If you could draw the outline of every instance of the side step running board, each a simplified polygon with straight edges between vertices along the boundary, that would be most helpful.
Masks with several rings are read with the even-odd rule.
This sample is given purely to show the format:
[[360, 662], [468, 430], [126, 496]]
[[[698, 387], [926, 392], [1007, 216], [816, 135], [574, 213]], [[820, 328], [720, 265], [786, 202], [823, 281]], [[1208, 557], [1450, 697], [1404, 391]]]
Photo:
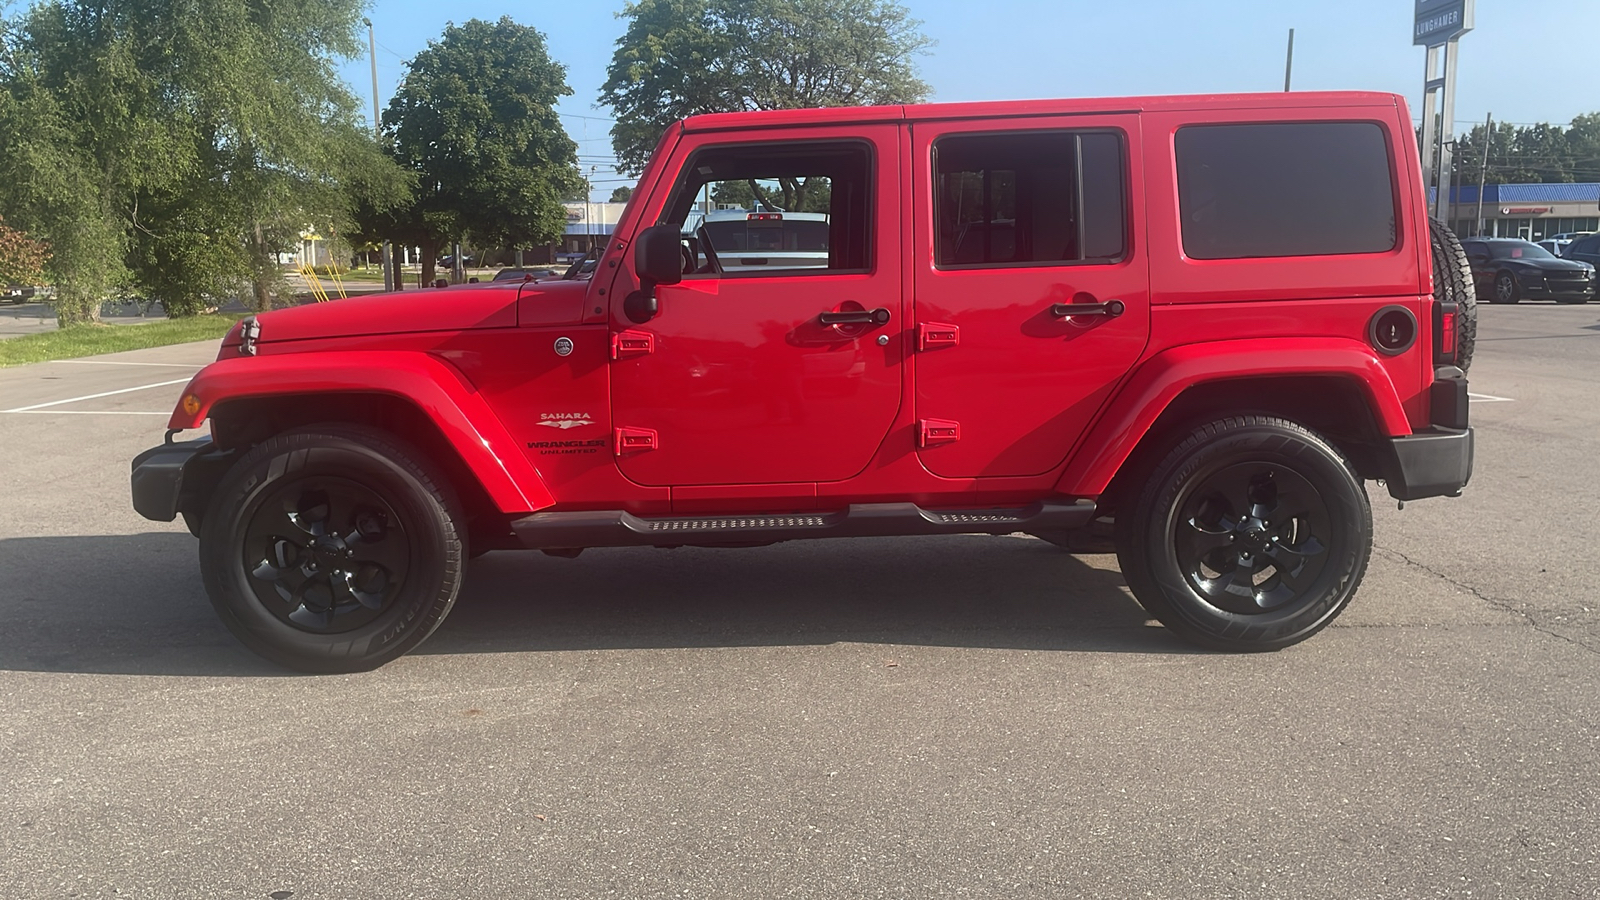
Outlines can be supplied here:
[[512, 522], [512, 528], [525, 548], [536, 549], [637, 546], [697, 546], [742, 545], [811, 538], [1025, 532], [1069, 530], [1090, 524], [1095, 514], [1095, 504], [1091, 500], [1041, 501], [1024, 508], [988, 509], [927, 510], [911, 503], [853, 504], [842, 512], [697, 516], [643, 518], [621, 510], [607, 510], [535, 513]]

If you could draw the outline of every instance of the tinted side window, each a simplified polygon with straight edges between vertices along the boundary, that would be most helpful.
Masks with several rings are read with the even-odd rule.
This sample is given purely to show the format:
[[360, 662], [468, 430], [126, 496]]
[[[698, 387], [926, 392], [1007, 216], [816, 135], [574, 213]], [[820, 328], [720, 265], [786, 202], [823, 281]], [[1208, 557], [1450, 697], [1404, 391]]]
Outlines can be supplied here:
[[1040, 132], [1036, 133], [958, 136], [942, 139], [934, 146], [936, 241], [935, 262], [941, 268], [1105, 262], [1121, 259], [1126, 247], [1124, 155], [1121, 136], [1107, 132]]
[[1184, 252], [1193, 259], [1224, 259], [1367, 253], [1390, 250], [1396, 245], [1394, 188], [1383, 130], [1377, 124], [1331, 122], [1187, 126], [1177, 132], [1175, 145]]

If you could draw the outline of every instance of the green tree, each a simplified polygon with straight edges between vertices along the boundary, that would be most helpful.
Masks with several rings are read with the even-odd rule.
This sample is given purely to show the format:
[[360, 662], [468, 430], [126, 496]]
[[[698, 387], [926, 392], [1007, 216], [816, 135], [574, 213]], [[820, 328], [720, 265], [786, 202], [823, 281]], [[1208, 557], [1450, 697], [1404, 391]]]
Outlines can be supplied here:
[[1464, 184], [1476, 184], [1481, 176], [1487, 184], [1585, 182], [1600, 181], [1600, 112], [1575, 117], [1568, 128], [1544, 123], [1521, 126], [1504, 123], [1495, 123], [1489, 138], [1486, 175], [1484, 171], [1485, 128], [1480, 124], [1457, 138], [1454, 160], [1458, 181]]
[[[1453, 156], [1453, 166], [1456, 173], [1455, 180], [1461, 184], [1474, 185], [1478, 183], [1484, 160], [1485, 127], [1477, 124], [1469, 133], [1458, 136]], [[1515, 127], [1505, 123], [1497, 123], [1489, 134], [1489, 150], [1487, 174], [1483, 176], [1486, 184], [1505, 183], [1507, 179], [1503, 173], [1510, 156], [1516, 133]]]
[[1588, 113], [1574, 118], [1566, 134], [1568, 155], [1571, 161], [1571, 171], [1576, 182], [1600, 182], [1600, 113]]
[[[84, 120], [86, 106], [54, 83], [31, 34], [0, 21], [0, 149], [0, 210], [17, 226], [49, 244], [52, 254], [43, 267], [43, 279], [54, 285], [58, 323], [63, 327], [97, 319], [100, 303], [114, 287], [126, 282], [127, 219], [115, 205], [108, 181], [125, 181], [127, 172], [96, 157], [96, 148], [83, 140], [97, 125]], [[105, 90], [115, 78], [108, 71], [122, 67], [120, 60], [108, 58], [88, 90]], [[35, 10], [26, 23], [46, 30], [52, 23]], [[134, 147], [148, 146], [148, 136], [125, 134], [124, 139]]]
[[106, 291], [121, 282], [161, 300], [170, 315], [187, 315], [251, 288], [258, 308], [266, 306], [279, 278], [276, 256], [307, 223], [329, 225], [349, 219], [356, 174], [374, 202], [392, 201], [403, 191], [404, 179], [358, 122], [358, 103], [339, 78], [337, 63], [358, 53], [361, 0], [211, 0], [198, 6], [186, 0], [43, 0], [24, 13], [7, 35], [8, 66], [0, 67], [0, 94], [9, 95], [10, 114], [0, 107], [0, 144], [28, 146], [15, 168], [37, 176], [54, 164], [59, 173], [52, 183], [31, 182], [0, 189], [0, 200], [56, 248], [53, 265], [59, 278], [57, 307], [63, 325], [94, 318]]
[[610, 202], [617, 203], [624, 203], [630, 200], [634, 190], [634, 186], [620, 186], [614, 189], [610, 197]]
[[599, 99], [614, 110], [613, 147], [625, 171], [638, 175], [667, 126], [678, 119], [701, 113], [922, 102], [931, 90], [917, 75], [913, 59], [932, 44], [905, 8], [889, 0], [636, 0], [618, 15], [629, 23], [615, 50]]
[[494, 24], [476, 19], [451, 27], [408, 63], [408, 73], [381, 120], [396, 159], [417, 177], [414, 201], [365, 224], [364, 231], [381, 230], [421, 247], [424, 284], [433, 280], [435, 259], [448, 243], [466, 238], [483, 247], [527, 247], [553, 240], [566, 226], [563, 197], [582, 194], [585, 185], [576, 168], [576, 144], [565, 134], [554, 107], [560, 97], [570, 95], [565, 67], [550, 59], [543, 34], [504, 17]]

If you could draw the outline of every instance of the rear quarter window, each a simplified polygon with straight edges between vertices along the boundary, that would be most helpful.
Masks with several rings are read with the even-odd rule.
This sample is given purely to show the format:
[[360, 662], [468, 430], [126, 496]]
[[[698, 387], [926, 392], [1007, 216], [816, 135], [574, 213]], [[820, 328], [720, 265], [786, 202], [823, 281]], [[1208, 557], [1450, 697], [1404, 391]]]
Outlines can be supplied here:
[[1194, 259], [1227, 259], [1380, 253], [1396, 247], [1395, 194], [1389, 152], [1383, 131], [1375, 122], [1306, 122], [1185, 126], [1176, 132], [1175, 149], [1184, 253]]

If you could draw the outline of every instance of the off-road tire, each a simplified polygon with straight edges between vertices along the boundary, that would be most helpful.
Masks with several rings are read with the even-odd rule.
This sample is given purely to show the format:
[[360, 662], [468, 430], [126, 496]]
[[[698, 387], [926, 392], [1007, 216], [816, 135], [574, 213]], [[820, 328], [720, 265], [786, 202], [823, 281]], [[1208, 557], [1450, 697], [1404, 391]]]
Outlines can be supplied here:
[[[450, 486], [421, 452], [386, 432], [361, 426], [327, 425], [307, 427], [273, 437], [250, 450], [228, 471], [215, 492], [200, 528], [200, 563], [206, 591], [226, 627], [254, 652], [285, 667], [311, 673], [343, 673], [375, 669], [416, 647], [440, 625], [454, 603], [462, 582], [465, 547], [458, 508]], [[340, 552], [350, 560], [330, 563]]]
[[1452, 231], [1442, 223], [1429, 218], [1433, 274], [1434, 296], [1440, 303], [1455, 303], [1459, 312], [1456, 317], [1458, 366], [1464, 372], [1468, 371], [1474, 353], [1477, 327], [1477, 300], [1470, 262], [1460, 241]]
[[[1231, 651], [1271, 651], [1303, 641], [1327, 625], [1348, 605], [1362, 579], [1370, 556], [1372, 532], [1370, 504], [1361, 482], [1343, 455], [1322, 437], [1295, 423], [1276, 417], [1242, 415], [1207, 424], [1186, 436], [1144, 474], [1136, 503], [1118, 512], [1118, 559], [1130, 590], [1147, 611], [1180, 637], [1207, 648]], [[1222, 486], [1242, 478], [1246, 489], [1234, 498]], [[1234, 580], [1248, 556], [1252, 570], [1243, 583]], [[1263, 579], [1255, 589], [1243, 586], [1255, 575]], [[1218, 545], [1205, 553], [1196, 553], [1195, 545]], [[1281, 570], [1273, 561], [1287, 560]]]

